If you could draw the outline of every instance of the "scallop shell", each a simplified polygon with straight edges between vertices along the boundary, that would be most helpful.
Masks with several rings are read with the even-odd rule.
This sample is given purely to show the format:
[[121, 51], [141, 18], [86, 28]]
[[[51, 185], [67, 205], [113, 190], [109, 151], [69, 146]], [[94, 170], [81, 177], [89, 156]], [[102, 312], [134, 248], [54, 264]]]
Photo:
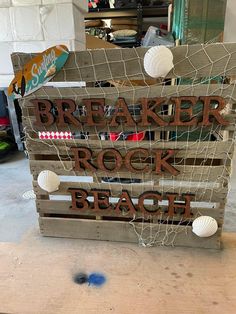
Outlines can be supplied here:
[[51, 66], [48, 70], [45, 75], [45, 78], [49, 77], [55, 74], [56, 72], [56, 66], [55, 65], [51, 65]]
[[217, 221], [213, 218], [209, 216], [200, 216], [193, 221], [192, 226], [192, 232], [196, 234], [197, 236], [202, 237], [209, 237], [213, 235], [217, 232], [218, 226]]
[[164, 77], [167, 75], [174, 66], [173, 63], [173, 55], [170, 49], [165, 46], [154, 46], [147, 51], [144, 57], [144, 68], [147, 74], [153, 78]]
[[60, 179], [58, 175], [55, 173], [49, 170], [44, 170], [39, 173], [37, 181], [40, 188], [50, 193], [58, 190], [59, 188], [60, 183]]

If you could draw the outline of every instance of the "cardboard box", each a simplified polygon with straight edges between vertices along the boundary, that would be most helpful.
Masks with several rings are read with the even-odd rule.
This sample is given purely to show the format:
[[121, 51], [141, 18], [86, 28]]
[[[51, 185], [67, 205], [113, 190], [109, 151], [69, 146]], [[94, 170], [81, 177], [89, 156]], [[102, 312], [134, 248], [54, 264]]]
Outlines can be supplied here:
[[0, 8], [0, 24], [1, 22], [0, 31], [0, 42], [3, 41], [12, 41], [13, 39], [11, 28], [10, 15], [9, 8]]
[[13, 37], [14, 41], [25, 41], [29, 40], [30, 41], [43, 40], [43, 35], [41, 26], [39, 6], [22, 6], [18, 7], [11, 7], [10, 10], [10, 14], [12, 27]]
[[120, 47], [106, 41], [98, 38], [94, 36], [87, 34], [86, 35], [86, 48], [88, 49], [92, 49], [109, 48], [120, 48]]

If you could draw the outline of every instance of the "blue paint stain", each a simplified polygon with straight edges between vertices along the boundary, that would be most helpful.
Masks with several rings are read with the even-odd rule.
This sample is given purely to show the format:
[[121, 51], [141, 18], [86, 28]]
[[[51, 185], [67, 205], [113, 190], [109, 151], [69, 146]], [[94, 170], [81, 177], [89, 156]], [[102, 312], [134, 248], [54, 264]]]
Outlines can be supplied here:
[[103, 285], [106, 281], [106, 279], [104, 275], [99, 273], [91, 273], [88, 278], [88, 281], [89, 285], [93, 285], [98, 287]]

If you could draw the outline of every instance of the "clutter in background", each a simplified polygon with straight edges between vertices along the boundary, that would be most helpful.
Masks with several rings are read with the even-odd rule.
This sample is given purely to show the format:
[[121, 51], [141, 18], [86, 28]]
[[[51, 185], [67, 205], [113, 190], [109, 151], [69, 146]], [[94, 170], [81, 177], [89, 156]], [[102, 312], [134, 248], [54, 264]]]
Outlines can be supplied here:
[[13, 150], [15, 150], [16, 146], [13, 138], [11, 132], [10, 120], [9, 120], [7, 108], [7, 100], [5, 95], [3, 91], [0, 91], [0, 162], [2, 162], [6, 160]]
[[178, 1], [174, 1], [173, 8], [173, 17], [172, 30], [175, 38], [180, 40], [182, 44], [193, 44], [200, 43], [217, 42], [222, 41], [222, 37], [224, 29], [224, 25], [226, 6], [227, 0], [216, 1], [206, 0], [180, 0]]
[[88, 34], [94, 36], [98, 38], [106, 41], [110, 41], [109, 33], [111, 32], [110, 25], [106, 25], [108, 24], [103, 20], [99, 19], [94, 19], [96, 20], [86, 20], [85, 23], [85, 30], [86, 34]]
[[167, 35], [161, 31], [163, 30], [161, 29], [156, 27], [150, 26], [144, 37], [142, 42], [142, 46], [146, 47], [151, 46], [156, 46], [161, 45], [170, 46], [168, 47], [174, 46], [174, 39], [171, 33], [167, 33]]
[[[85, 23], [86, 27], [86, 33], [107, 41], [111, 42], [121, 47], [135, 47], [140, 46], [141, 40], [145, 35], [147, 28], [151, 25], [160, 29], [163, 27], [167, 28], [167, 18], [168, 12], [167, 6], [171, 2], [167, 0], [159, 1], [151, 0], [141, 1], [133, 0], [129, 1], [117, 0], [104, 1], [96, 0], [92, 0], [88, 2], [89, 12], [87, 19], [91, 16], [91, 20], [87, 20]], [[162, 16], [164, 11], [160, 14], [163, 7], [166, 11], [166, 15]], [[96, 12], [99, 12], [100, 19], [96, 19]], [[149, 22], [146, 18], [148, 16], [153, 16]], [[131, 30], [135, 31], [131, 35], [127, 32]], [[161, 44], [165, 44], [165, 38]], [[117, 32], [126, 31], [123, 33], [115, 33]], [[158, 35], [162, 36], [162, 32]], [[104, 17], [100, 17], [104, 14]]]

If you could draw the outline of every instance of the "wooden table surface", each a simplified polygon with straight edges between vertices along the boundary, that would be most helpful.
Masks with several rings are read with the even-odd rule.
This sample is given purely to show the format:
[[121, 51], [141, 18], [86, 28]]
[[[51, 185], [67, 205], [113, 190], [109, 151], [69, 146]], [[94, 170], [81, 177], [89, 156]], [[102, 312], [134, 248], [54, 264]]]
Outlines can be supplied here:
[[[224, 250], [214, 250], [183, 248], [170, 248], [158, 247], [146, 248], [133, 244], [118, 243], [41, 237], [36, 228], [31, 230], [19, 243], [0, 242], [0, 313], [58, 313], [95, 314], [111, 313], [124, 314], [135, 313], [139, 314], [186, 313], [215, 313], [228, 314], [235, 313], [236, 303], [236, 233], [225, 233], [223, 238]], [[80, 285], [73, 283], [73, 276], [80, 271], [89, 274], [93, 272], [100, 272], [107, 278], [104, 285], [98, 288], [87, 284]]]

